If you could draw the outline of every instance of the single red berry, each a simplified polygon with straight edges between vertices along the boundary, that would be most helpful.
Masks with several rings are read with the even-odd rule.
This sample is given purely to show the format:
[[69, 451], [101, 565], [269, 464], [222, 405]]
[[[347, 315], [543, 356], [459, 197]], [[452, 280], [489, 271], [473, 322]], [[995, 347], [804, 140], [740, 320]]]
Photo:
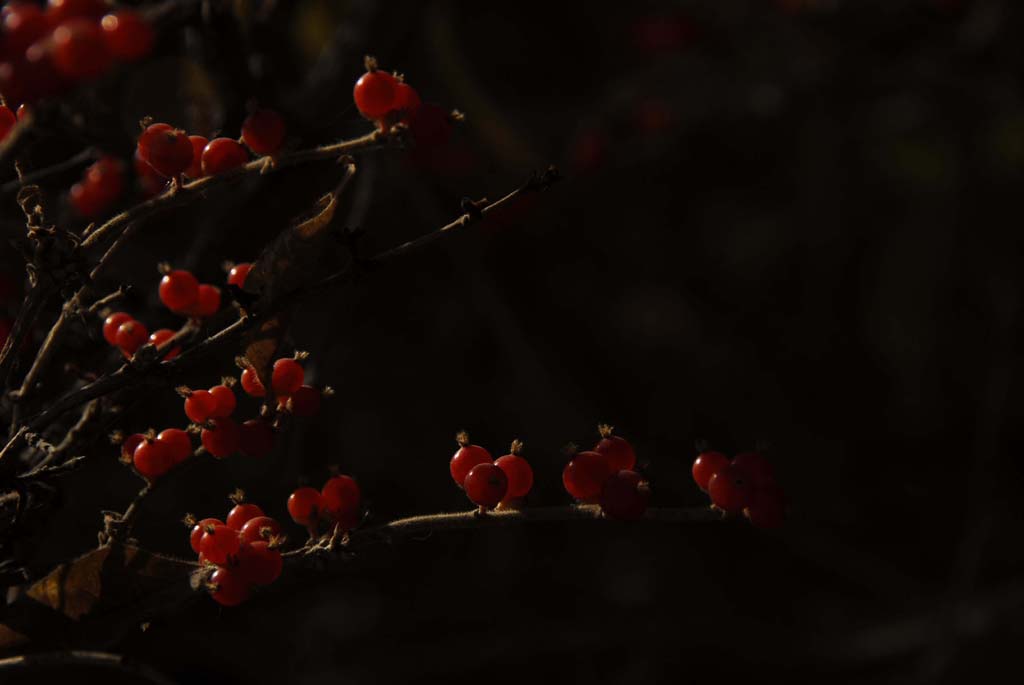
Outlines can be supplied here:
[[374, 70], [363, 74], [354, 85], [353, 96], [357, 108], [364, 117], [371, 120], [377, 120], [384, 117], [395, 108], [396, 88], [397, 81], [392, 75], [380, 70]]
[[213, 456], [217, 458], [226, 458], [237, 450], [239, 442], [240, 432], [237, 424], [229, 417], [211, 419], [214, 428], [203, 428], [201, 435], [201, 441], [206, 450]]
[[219, 311], [221, 302], [221, 296], [220, 289], [214, 286], [206, 284], [202, 284], [198, 286], [198, 295], [195, 303], [187, 312], [190, 316], [198, 318], [207, 318], [214, 315]]
[[301, 387], [304, 377], [304, 370], [299, 362], [291, 358], [281, 358], [274, 363], [272, 374], [272, 386], [275, 394], [279, 397], [285, 397], [289, 396]]
[[763, 529], [778, 529], [784, 524], [785, 516], [785, 501], [782, 491], [777, 487], [770, 486], [756, 490], [750, 499], [744, 512], [747, 517], [755, 527]]
[[29, 3], [8, 3], [3, 14], [3, 46], [7, 54], [13, 57], [23, 55], [28, 47], [49, 32], [50, 26], [41, 8], [37, 5]]
[[53, 63], [59, 73], [72, 80], [80, 80], [94, 78], [106, 72], [112, 63], [101, 30], [95, 22], [85, 19], [71, 19], [60, 24], [53, 32], [53, 49], [52, 53]]
[[464, 432], [459, 432], [456, 437], [457, 442], [460, 446], [450, 462], [450, 473], [457, 485], [462, 488], [466, 477], [472, 468], [480, 464], [492, 462], [492, 456], [487, 450], [479, 446], [470, 444], [468, 434]]
[[282, 532], [282, 528], [279, 522], [268, 516], [261, 515], [252, 518], [245, 522], [240, 531], [240, 538], [243, 543], [250, 543], [260, 541], [266, 541], [273, 537], [280, 536]]
[[172, 311], [181, 313], [187, 311], [197, 303], [199, 295], [199, 284], [197, 280], [190, 272], [183, 270], [173, 270], [163, 276], [159, 285], [159, 298]]
[[243, 370], [240, 380], [243, 390], [249, 395], [253, 397], [264, 397], [266, 394], [266, 390], [256, 373], [252, 370], [247, 368]]
[[83, 178], [83, 183], [95, 187], [96, 191], [106, 204], [111, 204], [119, 197], [123, 190], [124, 184], [124, 166], [120, 159], [111, 156], [105, 155], [87, 168]]
[[205, 528], [200, 541], [200, 551], [210, 562], [220, 566], [226, 565], [231, 557], [237, 554], [240, 544], [238, 530], [227, 525], [214, 524]]
[[287, 503], [287, 507], [290, 515], [295, 522], [301, 525], [310, 525], [316, 521], [322, 508], [320, 491], [311, 487], [302, 487], [295, 490], [290, 496]]
[[82, 217], [91, 219], [101, 216], [109, 205], [102, 196], [96, 186], [86, 183], [79, 182], [72, 185], [69, 191], [69, 201], [76, 214]]
[[107, 50], [114, 58], [124, 61], [132, 61], [140, 59], [148, 55], [152, 49], [155, 37], [152, 27], [135, 11], [128, 9], [122, 9], [104, 16], [100, 21]]
[[237, 570], [248, 582], [254, 585], [268, 585], [275, 581], [281, 574], [283, 567], [283, 559], [281, 553], [275, 548], [271, 548], [268, 542], [261, 540], [242, 544], [237, 557], [238, 561]]
[[395, 86], [395, 96], [393, 110], [401, 113], [402, 120], [408, 122], [411, 118], [412, 114], [418, 109], [421, 104], [421, 100], [416, 90], [404, 82], [398, 82]]
[[498, 458], [494, 463], [504, 472], [508, 480], [506, 499], [522, 498], [528, 494], [533, 485], [533, 473], [529, 462], [518, 453], [521, 448], [521, 444], [517, 439], [513, 444], [511, 453]]
[[746, 471], [750, 476], [753, 481], [755, 488], [765, 488], [774, 485], [775, 481], [774, 469], [771, 464], [761, 453], [755, 452], [738, 453], [731, 462], [736, 466]]
[[122, 460], [128, 463], [132, 462], [135, 450], [146, 438], [146, 436], [140, 433], [136, 433], [125, 438], [121, 445], [121, 450]]
[[753, 480], [745, 470], [732, 464], [728, 464], [716, 472], [710, 479], [708, 485], [708, 492], [714, 505], [723, 510], [730, 513], [740, 513], [748, 504], [754, 492]]
[[175, 428], [170, 428], [162, 431], [157, 435], [155, 442], [165, 445], [170, 455], [173, 464], [178, 464], [185, 460], [192, 455], [193, 450], [191, 437], [187, 431]]
[[133, 455], [133, 461], [136, 471], [146, 479], [153, 480], [165, 474], [175, 463], [171, 450], [166, 443], [145, 439], [136, 448]]
[[55, 26], [60, 23], [73, 18], [100, 19], [109, 9], [109, 5], [102, 0], [48, 0], [46, 14], [51, 26]]
[[640, 474], [630, 470], [620, 470], [609, 477], [603, 486], [600, 498], [600, 505], [603, 512], [610, 518], [621, 520], [637, 520], [642, 518], [648, 506], [650, 494], [648, 483]]
[[18, 108], [16, 113], [18, 121], [22, 121], [29, 117], [32, 111], [30, 107], [26, 104], [21, 104]]
[[193, 422], [198, 424], [202, 424], [214, 417], [217, 412], [219, 406], [219, 402], [209, 391], [203, 390], [194, 390], [185, 398], [184, 405], [184, 410], [188, 418]]
[[354, 479], [346, 475], [341, 475], [330, 478], [325, 484], [321, 491], [320, 504], [320, 513], [330, 518], [341, 525], [344, 530], [351, 529], [357, 523], [356, 516], [360, 508], [361, 498], [360, 488]]
[[140, 189], [145, 197], [152, 197], [162, 192], [169, 182], [169, 180], [154, 169], [146, 162], [142, 158], [137, 148], [133, 156], [133, 164]]
[[137, 143], [139, 157], [161, 175], [168, 178], [177, 176], [189, 168], [193, 159], [193, 152], [192, 143], [184, 131], [176, 129], [165, 123], [156, 123], [147, 127], [140, 136]]
[[124, 312], [116, 312], [109, 315], [104, 321], [102, 331], [104, 339], [111, 345], [117, 345], [116, 335], [119, 328], [123, 323], [133, 320], [132, 316]]
[[129, 358], [134, 355], [137, 350], [148, 341], [149, 333], [145, 326], [140, 322], [134, 319], [125, 322], [117, 329], [117, 333], [115, 339], [117, 345], [125, 356]]
[[296, 416], [300, 416], [307, 417], [315, 415], [319, 412], [321, 404], [322, 394], [319, 389], [308, 385], [303, 385], [290, 395], [287, 405], [288, 409]]
[[[158, 347], [173, 338], [177, 333], [171, 329], [160, 329], [149, 335], [149, 343]], [[174, 346], [164, 355], [163, 360], [171, 360], [180, 354], [181, 350], [181, 346]]]
[[508, 479], [503, 469], [492, 463], [482, 463], [473, 467], [467, 475], [463, 485], [469, 499], [476, 504], [487, 509], [492, 509], [505, 498], [508, 491]]
[[264, 516], [262, 509], [257, 505], [249, 503], [240, 503], [231, 509], [226, 519], [226, 525], [231, 528], [240, 531], [247, 522], [254, 518]]
[[250, 114], [243, 123], [241, 131], [241, 140], [246, 145], [257, 155], [273, 155], [279, 150], [284, 142], [286, 134], [286, 125], [280, 114], [273, 110], [267, 109], [261, 109]]
[[270, 455], [274, 446], [275, 434], [270, 424], [259, 418], [245, 421], [239, 428], [239, 451], [244, 455], [257, 458], [264, 458]]
[[205, 531], [208, 526], [224, 526], [223, 522], [215, 518], [206, 518], [192, 527], [190, 535], [190, 544], [193, 551], [199, 554], [201, 550], [200, 545], [201, 539]]
[[247, 600], [251, 594], [251, 585], [244, 573], [239, 568], [219, 568], [210, 576], [211, 597], [222, 606], [236, 606]]
[[244, 288], [244, 284], [252, 265], [251, 263], [241, 263], [233, 266], [230, 271], [228, 276], [227, 283], [231, 285], [235, 285], [239, 288]]
[[237, 405], [237, 401], [234, 392], [231, 387], [222, 384], [210, 388], [209, 393], [214, 399], [216, 404], [213, 412], [210, 416], [216, 418], [228, 417], [232, 415]]
[[246, 164], [250, 159], [244, 147], [235, 140], [221, 137], [212, 140], [207, 144], [202, 153], [202, 169], [203, 175], [214, 175], [221, 174]]
[[705, 451], [698, 456], [693, 465], [692, 470], [693, 477], [695, 481], [702, 490], [707, 491], [709, 482], [713, 475], [722, 469], [730, 463], [729, 458], [720, 452], [710, 451]]
[[206, 137], [195, 135], [191, 135], [188, 137], [193, 149], [193, 155], [192, 160], [189, 166], [185, 171], [185, 175], [193, 179], [201, 178], [204, 175], [202, 169], [202, 153], [209, 141]]
[[564, 486], [569, 494], [578, 500], [588, 503], [597, 503], [605, 482], [612, 473], [604, 456], [597, 452], [589, 451], [576, 453], [564, 469], [562, 477]]
[[612, 473], [623, 470], [631, 471], [636, 463], [635, 453], [629, 442], [622, 438], [612, 434], [612, 427], [602, 423], [598, 428], [602, 438], [593, 449], [597, 452], [603, 454], [608, 461]]

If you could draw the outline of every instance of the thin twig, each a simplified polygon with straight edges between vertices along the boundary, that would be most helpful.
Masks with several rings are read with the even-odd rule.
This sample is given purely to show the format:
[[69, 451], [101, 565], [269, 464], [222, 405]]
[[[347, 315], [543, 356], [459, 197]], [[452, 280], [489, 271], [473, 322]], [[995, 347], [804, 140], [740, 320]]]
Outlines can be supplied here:
[[5, 194], [16, 191], [25, 185], [30, 184], [67, 171], [90, 161], [97, 159], [98, 155], [95, 149], [90, 147], [59, 163], [45, 167], [24, 175], [20, 178], [0, 186], [0, 193]]

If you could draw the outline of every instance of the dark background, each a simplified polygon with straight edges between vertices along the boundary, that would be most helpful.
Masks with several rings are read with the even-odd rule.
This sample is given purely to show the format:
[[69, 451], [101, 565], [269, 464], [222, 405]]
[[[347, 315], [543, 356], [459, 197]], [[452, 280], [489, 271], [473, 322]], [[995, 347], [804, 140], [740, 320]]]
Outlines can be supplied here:
[[[199, 133], [235, 136], [250, 97], [283, 111], [301, 147], [364, 133], [350, 93], [366, 52], [403, 74], [425, 99], [465, 112], [466, 120], [443, 150], [363, 154], [342, 223], [364, 228], [368, 255], [437, 228], [458, 215], [462, 196], [495, 198], [552, 162], [565, 180], [511, 212], [366, 274], [296, 312], [288, 346], [312, 352], [307, 378], [337, 389], [319, 417], [295, 425], [268, 460], [207, 461], [150, 498], [135, 533], [145, 548], [183, 556], [189, 551], [180, 516], [225, 514], [228, 492], [239, 485], [270, 514], [286, 519], [285, 498], [300, 481], [320, 485], [333, 464], [360, 480], [374, 521], [469, 507], [446, 471], [459, 427], [498, 455], [518, 436], [538, 476], [531, 504], [563, 504], [561, 447], [571, 440], [589, 447], [599, 421], [612, 422], [646, 462], [656, 506], [699, 506], [707, 502], [688, 475], [698, 439], [732, 454], [766, 442], [792, 507], [786, 529], [771, 535], [745, 525], [570, 523], [435, 534], [428, 539], [365, 551], [343, 571], [274, 586], [242, 608], [225, 611], [203, 597], [106, 647], [154, 666], [180, 682], [674, 682], [686, 678], [725, 682], [780, 676], [794, 682], [972, 682], [1016, 670], [1022, 600], [1017, 422], [1022, 418], [1019, 335], [1022, 242], [1017, 221], [1024, 167], [1021, 7], [1009, 0], [804, 1], [734, 0], [668, 3], [239, 2], [234, 10], [193, 16], [161, 39], [156, 57], [105, 84], [87, 119], [106, 146], [129, 155], [140, 117], [150, 115]], [[160, 216], [120, 258], [115, 280], [135, 285], [125, 308], [156, 325], [175, 321], [157, 306], [155, 261], [168, 260], [219, 283], [223, 260], [247, 260], [339, 179], [329, 162], [277, 173]], [[67, 481], [64, 506], [41, 525], [28, 549], [36, 573], [94, 545], [100, 509], [123, 509], [139, 485], [100, 440], [87, 467]], [[182, 423], [179, 398], [153, 389], [124, 399], [126, 431]], [[113, 368], [115, 355], [84, 328], [66, 353], [101, 370]], [[201, 388], [234, 368], [225, 358], [190, 380]]]

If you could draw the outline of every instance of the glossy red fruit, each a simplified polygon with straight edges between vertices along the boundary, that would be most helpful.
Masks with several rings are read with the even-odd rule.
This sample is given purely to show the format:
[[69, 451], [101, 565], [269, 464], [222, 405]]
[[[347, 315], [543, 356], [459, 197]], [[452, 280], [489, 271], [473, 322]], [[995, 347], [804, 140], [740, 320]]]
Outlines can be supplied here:
[[239, 451], [244, 455], [257, 458], [264, 458], [270, 455], [273, 451], [275, 435], [273, 429], [266, 421], [257, 418], [245, 421], [239, 428]]
[[400, 113], [402, 120], [408, 122], [414, 112], [418, 109], [421, 104], [421, 100], [416, 90], [406, 83], [402, 82], [398, 82], [395, 86], [395, 96], [393, 106], [393, 110]]
[[199, 554], [201, 550], [200, 545], [201, 539], [205, 531], [207, 526], [224, 526], [223, 522], [215, 518], [205, 518], [192, 527], [190, 534], [190, 543], [191, 547], [195, 553]]
[[692, 474], [695, 481], [702, 490], [707, 491], [709, 482], [713, 475], [728, 465], [730, 461], [727, 456], [719, 452], [711, 451], [705, 451], [700, 454], [695, 461], [692, 468]]
[[120, 348], [123, 354], [127, 357], [133, 356], [138, 349], [148, 341], [149, 333], [145, 326], [140, 322], [134, 319], [124, 322], [118, 329], [115, 338], [116, 345]]
[[193, 306], [189, 308], [187, 315], [198, 318], [206, 318], [214, 315], [219, 311], [221, 302], [221, 294], [220, 289], [214, 286], [206, 284], [202, 284], [198, 286], [198, 292], [196, 301]]
[[231, 285], [235, 285], [239, 288], [244, 288], [244, 284], [252, 265], [251, 263], [241, 263], [233, 266], [228, 274], [227, 283]]
[[244, 369], [240, 378], [240, 382], [243, 389], [247, 394], [253, 397], [264, 397], [266, 394], [266, 390], [262, 383], [259, 379], [255, 372], [250, 369]]
[[140, 136], [137, 143], [139, 157], [161, 175], [169, 178], [178, 176], [191, 166], [193, 158], [193, 151], [192, 144], [185, 131], [173, 128], [165, 123], [155, 123], [146, 128]]
[[629, 442], [619, 436], [613, 435], [611, 426], [602, 424], [598, 429], [602, 437], [593, 450], [604, 455], [608, 461], [612, 473], [623, 470], [632, 470], [636, 463], [635, 453]]
[[605, 482], [612, 473], [604, 456], [599, 453], [591, 451], [585, 451], [576, 454], [563, 470], [562, 479], [567, 492], [576, 499], [588, 503], [597, 503]]
[[365, 118], [372, 120], [377, 120], [384, 117], [395, 108], [396, 87], [397, 81], [392, 75], [380, 70], [366, 72], [361, 76], [354, 86], [353, 95], [356, 107]]
[[136, 433], [125, 438], [121, 445], [121, 450], [122, 460], [129, 463], [133, 461], [134, 450], [147, 438], [144, 434]]
[[272, 155], [279, 151], [284, 142], [286, 134], [286, 125], [280, 114], [273, 110], [267, 109], [261, 109], [250, 114], [243, 123], [241, 131], [241, 141], [257, 155]]
[[226, 565], [230, 559], [236, 555], [240, 546], [240, 542], [237, 529], [224, 525], [214, 524], [205, 528], [200, 540], [200, 552], [212, 563], [219, 565]]
[[457, 485], [461, 488], [470, 470], [480, 464], [493, 462], [492, 456], [485, 448], [469, 443], [469, 436], [465, 432], [461, 432], [455, 437], [459, 446], [450, 463], [450, 473]]
[[5, 105], [0, 105], [0, 141], [2, 141], [8, 134], [11, 128], [16, 124], [17, 118], [10, 108]]
[[468, 497], [473, 503], [486, 509], [492, 509], [505, 498], [508, 491], [508, 479], [503, 469], [492, 463], [482, 463], [473, 467], [467, 475], [464, 481], [464, 488]]
[[160, 174], [151, 166], [146, 162], [142, 160], [139, 150], [137, 148], [133, 156], [133, 165], [140, 190], [145, 197], [152, 197], [162, 192], [169, 183], [169, 179]]
[[204, 175], [202, 169], [202, 153], [209, 141], [206, 137], [195, 135], [188, 136], [193, 150], [192, 162], [184, 172], [187, 177], [194, 179], [200, 178]]
[[207, 390], [194, 390], [185, 398], [184, 405], [184, 410], [187, 417], [193, 422], [198, 424], [202, 424], [214, 417], [218, 410], [219, 406], [218, 400]]
[[222, 384], [210, 388], [208, 392], [215, 399], [215, 407], [210, 416], [216, 418], [228, 417], [232, 415], [237, 405], [237, 401], [234, 392], [231, 387]]
[[775, 477], [774, 470], [770, 462], [759, 452], [747, 452], [738, 454], [733, 458], [732, 463], [738, 468], [745, 470], [750, 476], [754, 483], [755, 488], [765, 488], [774, 485], [775, 481]]
[[46, 16], [51, 26], [55, 26], [60, 23], [69, 19], [76, 18], [99, 19], [111, 8], [104, 0], [49, 0], [47, 4]]
[[710, 479], [708, 485], [708, 492], [714, 505], [723, 510], [730, 513], [740, 513], [749, 503], [754, 493], [754, 486], [752, 477], [743, 469], [730, 464], [717, 471]]
[[202, 169], [203, 175], [215, 175], [227, 172], [243, 165], [249, 161], [249, 157], [244, 147], [235, 140], [222, 137], [211, 140], [204, 149], [202, 155]]
[[511, 453], [498, 458], [494, 463], [504, 472], [508, 480], [506, 499], [521, 498], [526, 496], [532, 487], [533, 481], [533, 474], [532, 469], [528, 461], [517, 453], [521, 444], [516, 440]]
[[251, 584], [243, 572], [237, 568], [219, 568], [210, 576], [211, 592], [211, 597], [222, 606], [238, 606], [251, 596]]
[[106, 317], [103, 324], [102, 333], [105, 340], [111, 345], [117, 345], [116, 335], [120, 326], [124, 323], [133, 320], [132, 316], [124, 312], [115, 312]]
[[755, 491], [750, 499], [744, 512], [747, 517], [755, 527], [763, 529], [776, 529], [783, 526], [785, 519], [785, 501], [782, 491], [777, 487], [766, 487]]
[[136, 448], [133, 455], [133, 464], [137, 472], [148, 480], [154, 480], [165, 474], [174, 464], [173, 455], [166, 444], [147, 439], [142, 441]]
[[233, 529], [240, 531], [245, 524], [254, 518], [264, 516], [264, 513], [258, 505], [250, 503], [240, 503], [231, 509], [225, 521], [227, 526]]
[[85, 183], [80, 182], [72, 185], [69, 191], [69, 202], [77, 215], [89, 219], [96, 218], [103, 214], [107, 207], [107, 204], [99, 193], [97, 188]]
[[238, 426], [230, 417], [211, 419], [214, 428], [203, 428], [201, 435], [201, 441], [206, 450], [213, 456], [217, 458], [225, 458], [232, 455], [238, 448], [240, 433]]
[[8, 3], [3, 14], [3, 47], [7, 54], [13, 57], [23, 55], [28, 47], [49, 32], [50, 26], [42, 10], [38, 5], [27, 3]]
[[129, 9], [122, 9], [106, 15], [101, 20], [101, 28], [108, 53], [118, 60], [129, 62], [137, 60], [147, 56], [151, 52], [155, 38], [153, 28], [136, 12]]
[[116, 157], [104, 155], [86, 169], [83, 179], [84, 183], [95, 187], [100, 196], [110, 204], [119, 197], [123, 190], [124, 184], [124, 164]]
[[248, 582], [254, 585], [268, 585], [275, 581], [281, 574], [283, 567], [283, 559], [281, 553], [275, 548], [271, 548], [267, 542], [261, 540], [249, 543], [243, 543], [239, 551], [237, 570]]
[[52, 38], [53, 42], [52, 55], [53, 64], [61, 75], [72, 80], [83, 80], [97, 77], [107, 71], [111, 65], [111, 57], [107, 50], [102, 32], [95, 22], [84, 19], [71, 19], [62, 23], [53, 31]]
[[291, 394], [287, 405], [290, 411], [296, 416], [309, 417], [317, 414], [320, 410], [322, 395], [321, 391], [317, 388], [307, 385], [302, 385], [295, 392]]
[[609, 477], [603, 486], [600, 498], [600, 505], [603, 512], [610, 518], [621, 520], [637, 520], [642, 518], [648, 507], [650, 492], [647, 481], [639, 474], [630, 470], [620, 470]]
[[[160, 329], [149, 335], [149, 343], [158, 347], [174, 337], [177, 332], [171, 329]], [[171, 360], [180, 354], [181, 350], [181, 346], [175, 346], [166, 352], [163, 358], [165, 360]]]
[[199, 295], [199, 284], [197, 280], [190, 272], [183, 270], [173, 270], [163, 276], [159, 285], [159, 298], [168, 309], [175, 312], [186, 312], [197, 303]]
[[304, 379], [304, 370], [301, 364], [293, 358], [281, 358], [274, 363], [272, 374], [272, 385], [275, 395], [279, 397], [285, 397], [289, 396], [301, 387]]
[[320, 513], [325, 516], [342, 525], [343, 529], [351, 529], [357, 521], [356, 516], [360, 508], [361, 498], [360, 488], [354, 479], [346, 475], [341, 475], [330, 478], [325, 484], [321, 491], [320, 506]]
[[250, 543], [260, 541], [267, 541], [272, 537], [280, 536], [282, 532], [282, 526], [274, 519], [264, 515], [251, 518], [245, 523], [240, 530], [240, 538], [243, 543]]
[[296, 523], [307, 526], [316, 521], [322, 508], [320, 491], [311, 487], [302, 487], [295, 490], [288, 499], [287, 506], [289, 514]]
[[193, 448], [191, 438], [188, 432], [184, 430], [175, 428], [170, 428], [162, 431], [156, 437], [155, 442], [159, 443], [165, 446], [174, 464], [180, 463], [192, 455]]

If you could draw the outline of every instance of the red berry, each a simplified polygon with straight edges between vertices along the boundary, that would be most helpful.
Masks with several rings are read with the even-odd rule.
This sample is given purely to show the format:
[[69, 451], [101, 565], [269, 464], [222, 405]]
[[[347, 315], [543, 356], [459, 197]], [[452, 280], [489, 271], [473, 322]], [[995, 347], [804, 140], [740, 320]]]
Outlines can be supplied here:
[[294, 415], [306, 417], [312, 416], [318, 413], [320, 409], [322, 394], [319, 389], [308, 385], [303, 385], [290, 395], [287, 406]]
[[262, 515], [251, 518], [245, 523], [240, 530], [240, 538], [243, 543], [251, 543], [259, 541], [266, 541], [271, 537], [275, 537], [281, 535], [282, 531], [281, 525], [273, 518]]
[[777, 487], [767, 487], [755, 491], [745, 510], [746, 516], [755, 527], [763, 529], [777, 529], [783, 525], [785, 517], [785, 501], [781, 490]]
[[201, 539], [208, 525], [209, 526], [224, 526], [223, 522], [218, 519], [212, 518], [206, 518], [198, 523], [191, 529], [190, 538], [190, 544], [194, 552], [199, 554], [201, 549], [200, 546]]
[[120, 326], [124, 323], [133, 320], [132, 316], [124, 312], [116, 312], [109, 315], [104, 321], [102, 332], [105, 340], [112, 345], [117, 345], [116, 335]]
[[142, 441], [136, 448], [133, 455], [133, 463], [139, 474], [149, 480], [153, 480], [165, 474], [175, 463], [173, 454], [167, 444], [148, 439]]
[[353, 95], [356, 107], [365, 118], [372, 120], [377, 120], [386, 116], [394, 107], [396, 95], [396, 87], [397, 81], [392, 75], [380, 70], [366, 72], [361, 76], [354, 86]]
[[467, 475], [464, 481], [464, 488], [469, 499], [476, 504], [487, 509], [492, 509], [505, 498], [508, 491], [508, 479], [503, 469], [493, 463], [482, 463], [473, 467]]
[[485, 449], [476, 445], [469, 444], [469, 439], [467, 433], [461, 432], [456, 436], [457, 441], [460, 446], [450, 462], [450, 472], [457, 485], [461, 488], [470, 470], [480, 464], [492, 462], [492, 455]]
[[256, 373], [250, 369], [244, 369], [241, 375], [240, 381], [243, 389], [247, 394], [253, 397], [264, 397], [266, 394], [266, 390]]
[[211, 592], [211, 597], [223, 606], [236, 606], [247, 600], [251, 594], [251, 584], [239, 568], [219, 568], [210, 576]]
[[2, 141], [8, 134], [11, 128], [15, 125], [17, 120], [15, 114], [5, 104], [0, 107], [0, 141]]
[[612, 473], [604, 456], [597, 452], [585, 451], [576, 454], [563, 470], [563, 483], [568, 493], [578, 500], [589, 503], [597, 502], [605, 482]]
[[601, 492], [600, 503], [603, 512], [610, 518], [621, 520], [637, 520], [642, 518], [648, 506], [650, 493], [647, 481], [639, 474], [630, 470], [621, 470], [612, 475], [606, 480]]
[[184, 171], [185, 175], [193, 179], [201, 178], [203, 176], [202, 165], [202, 153], [209, 141], [206, 137], [191, 134], [188, 138], [192, 146], [193, 152], [192, 160], [188, 168]]
[[281, 574], [283, 567], [283, 559], [281, 553], [276, 549], [270, 547], [268, 542], [260, 540], [250, 543], [243, 543], [239, 551], [237, 570], [248, 582], [254, 585], [268, 585], [275, 581]]
[[774, 471], [770, 462], [761, 454], [757, 452], [749, 452], [736, 455], [732, 461], [735, 466], [744, 470], [748, 473], [753, 481], [755, 488], [767, 488], [775, 483]]
[[285, 139], [286, 127], [284, 120], [275, 110], [261, 109], [249, 115], [243, 123], [241, 131], [241, 140], [246, 145], [257, 155], [271, 155], [276, 153], [281, 147]]
[[361, 500], [361, 493], [358, 484], [352, 477], [345, 475], [339, 475], [331, 478], [326, 482], [321, 491], [320, 504], [320, 512], [334, 519], [340, 519], [346, 514], [358, 511]]
[[220, 308], [221, 300], [220, 289], [214, 286], [205, 284], [198, 285], [198, 293], [196, 302], [187, 312], [190, 316], [198, 318], [205, 318], [215, 315]]
[[295, 490], [290, 496], [287, 503], [287, 507], [290, 515], [295, 522], [301, 525], [310, 525], [316, 521], [322, 508], [320, 491], [310, 487], [302, 487]]
[[79, 17], [93, 19], [99, 19], [109, 10], [109, 6], [102, 0], [49, 0], [46, 15], [52, 27], [68, 19]]
[[716, 472], [710, 479], [708, 485], [708, 492], [714, 505], [723, 510], [730, 513], [740, 513], [748, 504], [754, 492], [753, 480], [745, 470], [732, 464], [728, 464]]
[[513, 452], [498, 458], [494, 463], [504, 472], [508, 480], [507, 499], [520, 498], [525, 497], [529, 492], [533, 483], [533, 473], [529, 463], [526, 459]]
[[167, 177], [175, 177], [184, 172], [191, 165], [193, 158], [193, 152], [192, 143], [184, 131], [176, 129], [165, 123], [155, 123], [145, 129], [138, 139], [137, 146], [139, 157], [161, 175]]
[[212, 563], [222, 566], [227, 564], [230, 558], [236, 555], [240, 546], [240, 542], [237, 529], [224, 525], [215, 524], [205, 528], [200, 541], [200, 552]]
[[87, 19], [71, 19], [60, 24], [53, 32], [53, 48], [52, 55], [53, 63], [59, 73], [70, 79], [79, 80], [97, 77], [106, 71], [110, 67], [111, 61], [101, 30], [97, 24]]
[[238, 448], [240, 433], [238, 426], [230, 417], [210, 419], [214, 423], [214, 428], [203, 428], [201, 435], [201, 441], [206, 450], [213, 456], [217, 458], [226, 458], [235, 452]]
[[272, 386], [275, 393], [278, 397], [285, 397], [289, 396], [301, 387], [304, 377], [304, 370], [300, 363], [294, 359], [288, 358], [283, 358], [277, 360], [274, 364], [272, 374]]
[[723, 453], [711, 451], [707, 451], [700, 454], [695, 461], [692, 468], [692, 473], [695, 481], [702, 490], [707, 491], [709, 482], [713, 475], [729, 464], [730, 460]]
[[265, 458], [273, 451], [275, 435], [271, 426], [265, 421], [261, 419], [249, 419], [240, 426], [239, 443], [239, 451], [244, 455], [257, 458]]
[[209, 416], [216, 418], [228, 417], [232, 415], [236, 407], [237, 401], [234, 392], [229, 386], [221, 384], [213, 387], [208, 391], [215, 401], [215, 409]]
[[[158, 347], [174, 337], [176, 332], [170, 329], [160, 329], [149, 335], [149, 343]], [[181, 346], [174, 346], [163, 356], [164, 360], [169, 360], [175, 358], [181, 351]]]
[[226, 525], [230, 528], [240, 531], [247, 522], [254, 518], [264, 516], [262, 509], [257, 505], [249, 503], [240, 503], [231, 509], [226, 519]]
[[26, 104], [21, 104], [17, 110], [17, 120], [21, 121], [25, 119], [30, 116], [31, 112], [31, 108]]
[[247, 276], [252, 266], [252, 263], [241, 263], [233, 266], [230, 271], [228, 276], [227, 283], [231, 285], [235, 285], [239, 288], [244, 288], [244, 284]]
[[173, 270], [163, 276], [159, 285], [159, 298], [172, 311], [181, 313], [187, 311], [197, 303], [199, 295], [199, 285], [197, 280], [190, 272], [182, 270]]
[[133, 456], [136, 448], [146, 439], [145, 435], [138, 433], [126, 437], [121, 445], [121, 451], [122, 459], [128, 462], [133, 461]]
[[175, 428], [171, 428], [161, 431], [157, 436], [155, 442], [162, 444], [166, 447], [174, 464], [180, 463], [192, 455], [193, 450], [191, 437], [187, 431]]
[[603, 454], [608, 461], [612, 473], [623, 470], [632, 470], [636, 463], [635, 453], [631, 445], [623, 438], [613, 435], [611, 426], [601, 425], [599, 428], [602, 438], [593, 449], [597, 452]]
[[122, 9], [102, 17], [101, 24], [104, 38], [108, 52], [117, 59], [124, 61], [133, 61], [147, 56], [152, 49], [155, 38], [153, 30], [149, 24], [135, 11], [128, 9]]
[[203, 175], [214, 175], [221, 174], [246, 164], [250, 159], [244, 147], [235, 140], [221, 137], [212, 140], [207, 144], [202, 153], [202, 169]]
[[184, 402], [184, 410], [188, 418], [193, 422], [198, 424], [202, 424], [215, 416], [219, 407], [219, 403], [216, 397], [206, 390], [193, 390], [186, 398]]
[[421, 100], [415, 89], [403, 82], [398, 82], [395, 86], [395, 97], [393, 106], [393, 110], [401, 113], [403, 121], [409, 121], [413, 113], [418, 109], [421, 104]]
[[50, 25], [41, 9], [37, 5], [28, 3], [8, 3], [3, 14], [3, 39], [5, 52], [13, 57], [23, 55], [28, 47], [49, 32]]
[[126, 357], [130, 357], [134, 355], [137, 350], [148, 341], [149, 333], [145, 326], [141, 323], [133, 319], [125, 322], [117, 330], [115, 341], [116, 343]]
[[124, 166], [120, 159], [108, 155], [102, 157], [87, 168], [83, 178], [83, 183], [93, 187], [106, 206], [112, 203], [120, 196], [124, 186]]
[[162, 192], [169, 182], [167, 178], [162, 175], [150, 166], [147, 162], [143, 161], [138, 149], [136, 149], [133, 158], [133, 165], [140, 188], [144, 196], [148, 197], [152, 197]]
[[71, 186], [69, 193], [69, 201], [77, 215], [86, 218], [95, 218], [103, 214], [107, 207], [107, 204], [100, 194], [98, 188], [89, 184], [79, 182]]

